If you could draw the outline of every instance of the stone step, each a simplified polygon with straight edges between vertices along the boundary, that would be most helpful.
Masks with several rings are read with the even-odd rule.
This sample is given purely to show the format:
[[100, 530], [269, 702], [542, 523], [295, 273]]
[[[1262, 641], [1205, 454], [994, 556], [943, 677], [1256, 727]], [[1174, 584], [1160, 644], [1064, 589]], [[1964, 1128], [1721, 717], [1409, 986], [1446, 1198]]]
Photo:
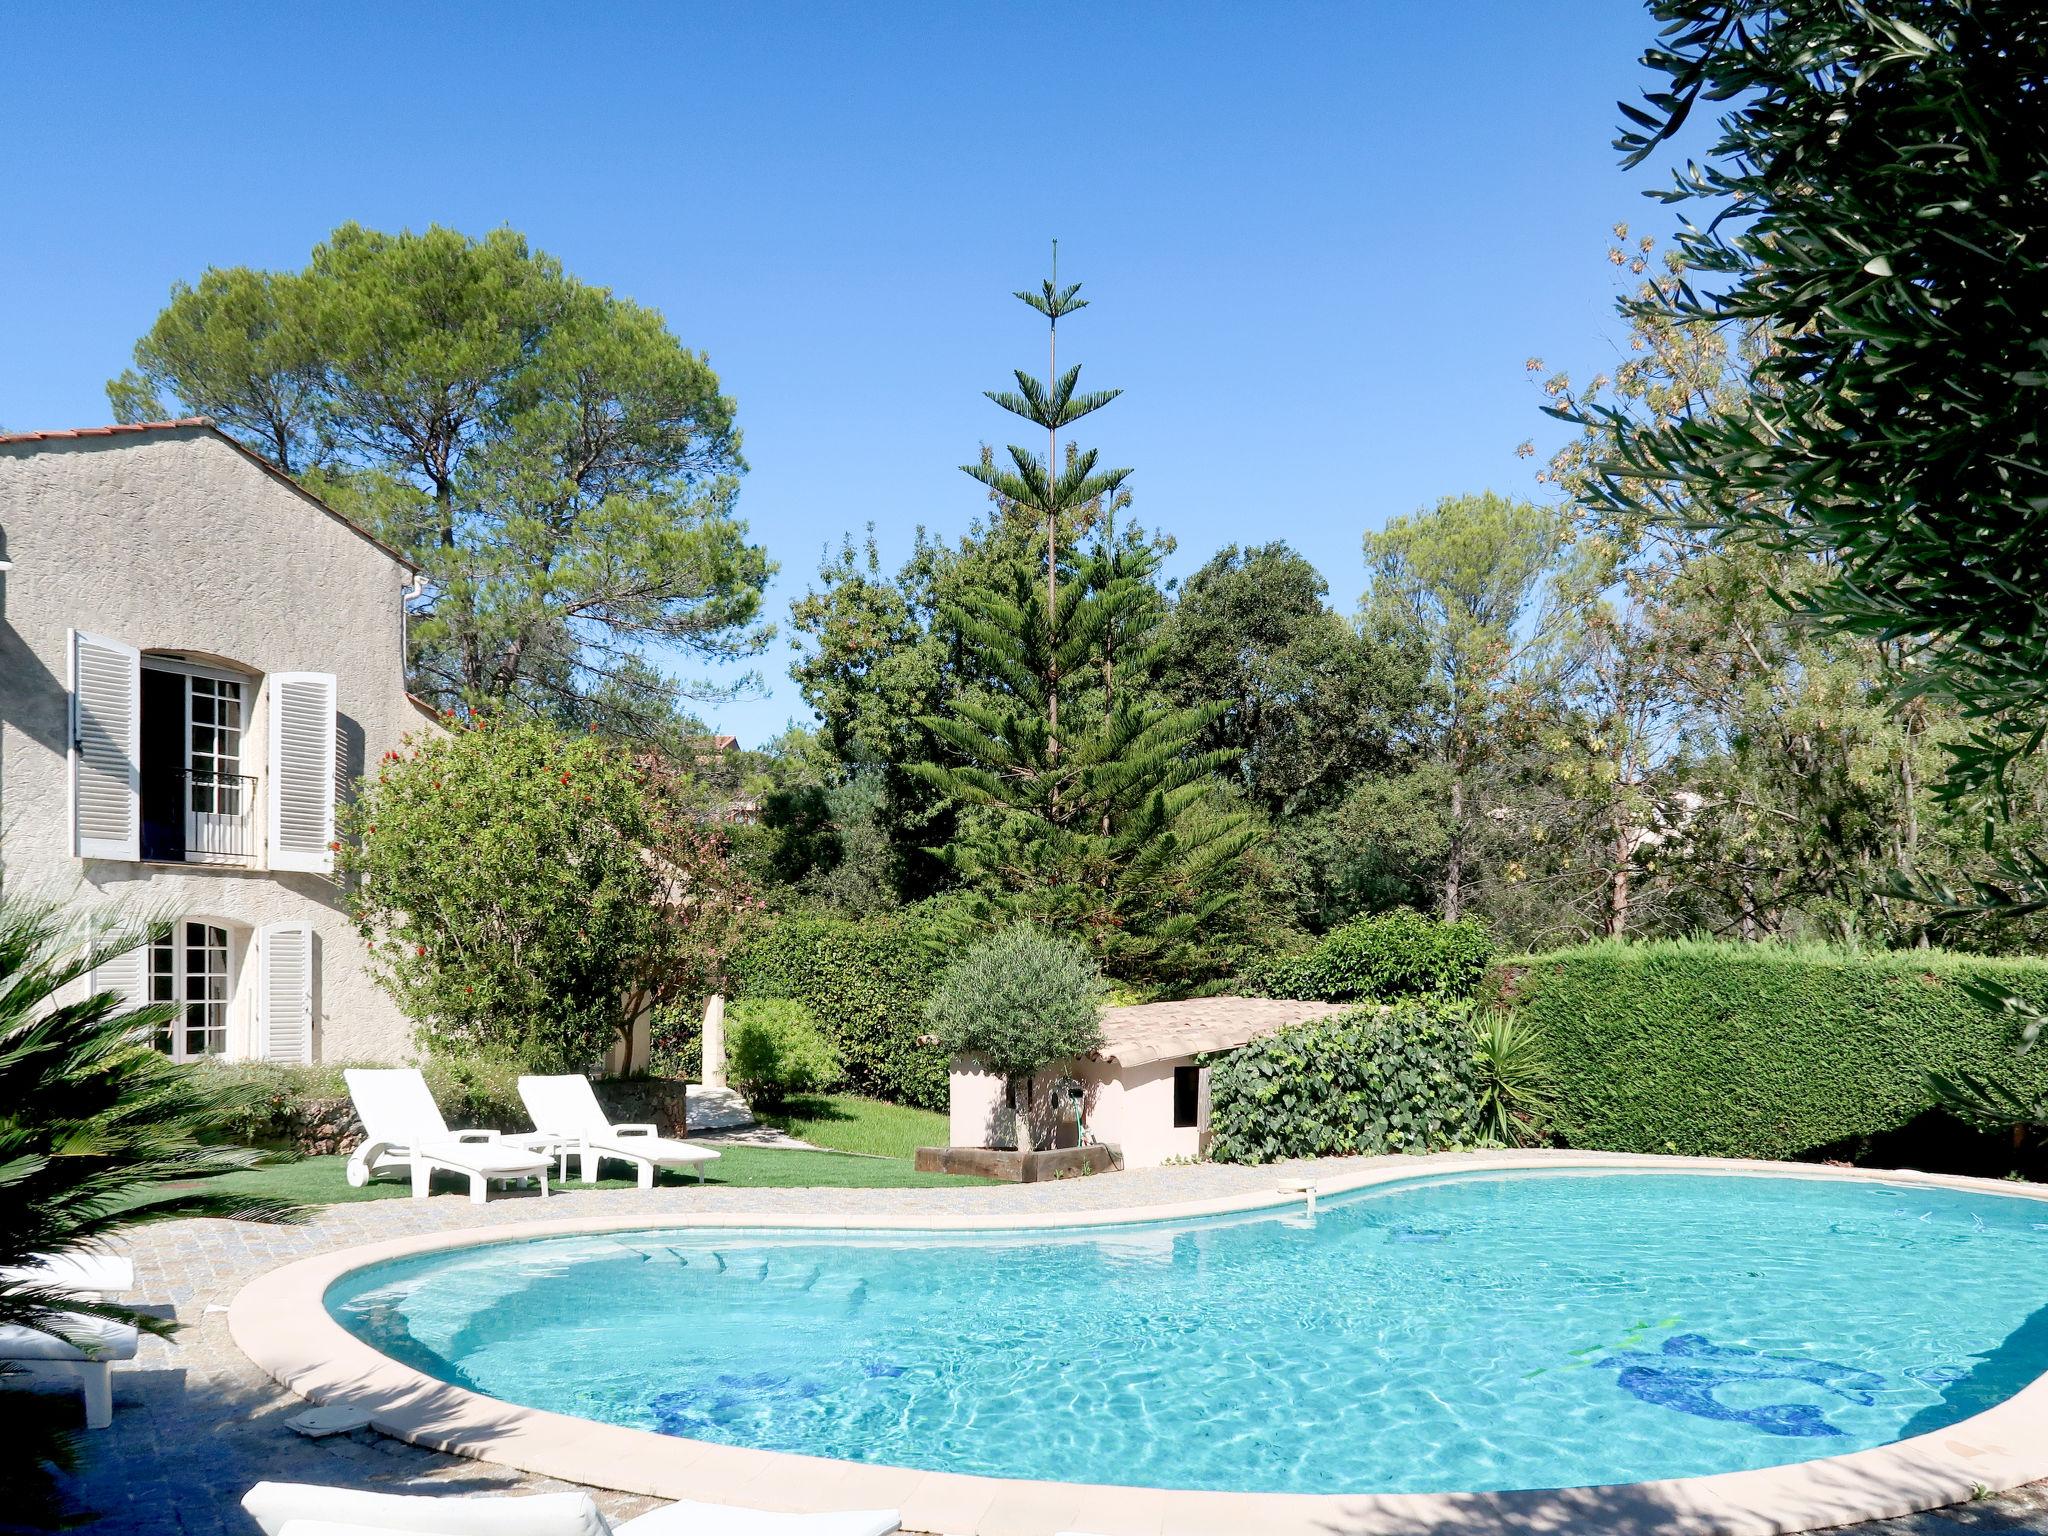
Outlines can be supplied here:
[[731, 1130], [753, 1125], [755, 1121], [744, 1099], [730, 1087], [713, 1087], [692, 1082], [687, 1088], [688, 1127], [692, 1134], [702, 1131]]

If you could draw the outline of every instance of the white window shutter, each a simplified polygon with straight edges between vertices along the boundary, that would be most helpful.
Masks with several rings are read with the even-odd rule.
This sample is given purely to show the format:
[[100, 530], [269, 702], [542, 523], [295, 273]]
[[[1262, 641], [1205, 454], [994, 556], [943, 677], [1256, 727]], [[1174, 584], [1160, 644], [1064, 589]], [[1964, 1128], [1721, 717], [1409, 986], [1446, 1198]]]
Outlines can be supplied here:
[[146, 943], [139, 943], [120, 955], [111, 957], [93, 968], [89, 980], [91, 993], [112, 992], [119, 996], [125, 1009], [140, 1008], [148, 1002], [147, 965], [150, 946]]
[[336, 681], [330, 673], [279, 673], [269, 678], [269, 866], [273, 869], [327, 873], [333, 870], [336, 786]]
[[312, 1052], [314, 945], [312, 927], [303, 923], [281, 923], [259, 929], [258, 1055], [269, 1062], [296, 1064], [310, 1063]]
[[139, 760], [140, 736], [139, 710], [140, 682], [139, 650], [116, 641], [72, 629], [70, 635], [71, 736], [73, 851], [79, 857], [136, 861], [140, 856]]

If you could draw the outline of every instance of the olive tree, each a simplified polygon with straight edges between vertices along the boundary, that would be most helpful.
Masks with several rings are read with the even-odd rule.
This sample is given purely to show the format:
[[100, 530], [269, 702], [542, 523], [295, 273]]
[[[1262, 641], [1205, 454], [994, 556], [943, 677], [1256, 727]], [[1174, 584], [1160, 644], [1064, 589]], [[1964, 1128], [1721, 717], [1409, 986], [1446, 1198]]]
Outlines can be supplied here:
[[1101, 1044], [1100, 1006], [1105, 992], [1099, 971], [1080, 943], [1019, 921], [973, 947], [943, 973], [925, 1008], [927, 1025], [948, 1052], [975, 1057], [1005, 1080], [1007, 1100], [1016, 1108], [1019, 1150], [1031, 1151], [1029, 1109], [1032, 1078], [1055, 1063], [1087, 1054]]

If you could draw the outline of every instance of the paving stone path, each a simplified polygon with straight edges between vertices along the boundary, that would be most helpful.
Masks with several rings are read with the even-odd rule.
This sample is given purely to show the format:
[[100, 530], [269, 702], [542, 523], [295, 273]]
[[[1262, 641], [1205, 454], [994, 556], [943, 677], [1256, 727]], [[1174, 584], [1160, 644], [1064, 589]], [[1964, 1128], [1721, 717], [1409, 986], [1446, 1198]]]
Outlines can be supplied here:
[[[418, 1232], [503, 1229], [539, 1219], [618, 1214], [660, 1220], [699, 1211], [842, 1216], [974, 1214], [1027, 1216], [1192, 1201], [1273, 1189], [1286, 1178], [1354, 1170], [1363, 1160], [1244, 1169], [1214, 1165], [1143, 1170], [1038, 1185], [886, 1190], [719, 1188], [677, 1183], [650, 1190], [578, 1191], [543, 1201], [531, 1195], [505, 1195], [480, 1208], [454, 1195], [325, 1207], [303, 1225], [284, 1227], [212, 1221], [168, 1223], [139, 1231], [125, 1244], [136, 1265], [139, 1303], [167, 1307], [183, 1326], [173, 1341], [146, 1340], [136, 1361], [116, 1368], [114, 1426], [81, 1435], [85, 1455], [69, 1490], [94, 1536], [251, 1536], [255, 1528], [237, 1508], [246, 1487], [263, 1478], [420, 1492], [551, 1491], [565, 1486], [486, 1464], [433, 1453], [369, 1432], [307, 1441], [283, 1423], [306, 1406], [243, 1358], [227, 1333], [226, 1306], [246, 1282], [265, 1270], [312, 1253]], [[1859, 1536], [1959, 1536], [1964, 1530], [2048, 1532], [2048, 1483], [1954, 1509], [1851, 1529]], [[627, 1517], [651, 1506], [645, 1498], [589, 1489], [608, 1516]], [[50, 1411], [80, 1422], [76, 1387], [51, 1387]], [[1438, 1159], [1406, 1159], [1419, 1170]]]

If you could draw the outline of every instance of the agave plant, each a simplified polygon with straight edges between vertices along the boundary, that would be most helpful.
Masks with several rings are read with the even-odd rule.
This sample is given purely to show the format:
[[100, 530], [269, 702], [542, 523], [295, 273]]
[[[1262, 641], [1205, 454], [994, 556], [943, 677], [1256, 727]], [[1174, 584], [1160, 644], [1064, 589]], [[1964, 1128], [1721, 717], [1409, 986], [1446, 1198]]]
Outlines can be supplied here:
[[1474, 1055], [1479, 1067], [1480, 1127], [1489, 1144], [1505, 1146], [1529, 1145], [1541, 1139], [1541, 1123], [1554, 1097], [1554, 1083], [1546, 1045], [1536, 1028], [1520, 1015], [1505, 1009], [1488, 1009], [1474, 1016]]
[[[50, 903], [0, 899], [0, 1268], [31, 1265], [38, 1257], [87, 1251], [136, 1223], [192, 1216], [266, 1220], [291, 1219], [295, 1208], [222, 1190], [208, 1181], [259, 1161], [257, 1152], [206, 1143], [205, 1137], [241, 1108], [242, 1089], [167, 1060], [151, 1043], [176, 1009], [171, 1003], [132, 1009], [110, 991], [60, 998], [93, 970], [153, 937], [146, 926], [83, 928]], [[0, 1479], [8, 1488], [12, 1518], [30, 1518], [52, 1498], [45, 1464], [68, 1465], [69, 1445], [19, 1393], [0, 1393], [0, 1420], [42, 1430], [29, 1441], [9, 1440]], [[104, 1299], [71, 1295], [30, 1283], [0, 1283], [0, 1322], [65, 1335], [68, 1315], [117, 1320], [158, 1336], [174, 1331], [174, 1322]]]
[[1931, 1072], [1927, 1078], [1929, 1090], [1938, 1105], [1979, 1130], [1997, 1132], [2022, 1127], [2032, 1129], [2048, 1125], [2048, 1100], [2024, 1094], [1982, 1075], [1962, 1070], [1951, 1073]]

